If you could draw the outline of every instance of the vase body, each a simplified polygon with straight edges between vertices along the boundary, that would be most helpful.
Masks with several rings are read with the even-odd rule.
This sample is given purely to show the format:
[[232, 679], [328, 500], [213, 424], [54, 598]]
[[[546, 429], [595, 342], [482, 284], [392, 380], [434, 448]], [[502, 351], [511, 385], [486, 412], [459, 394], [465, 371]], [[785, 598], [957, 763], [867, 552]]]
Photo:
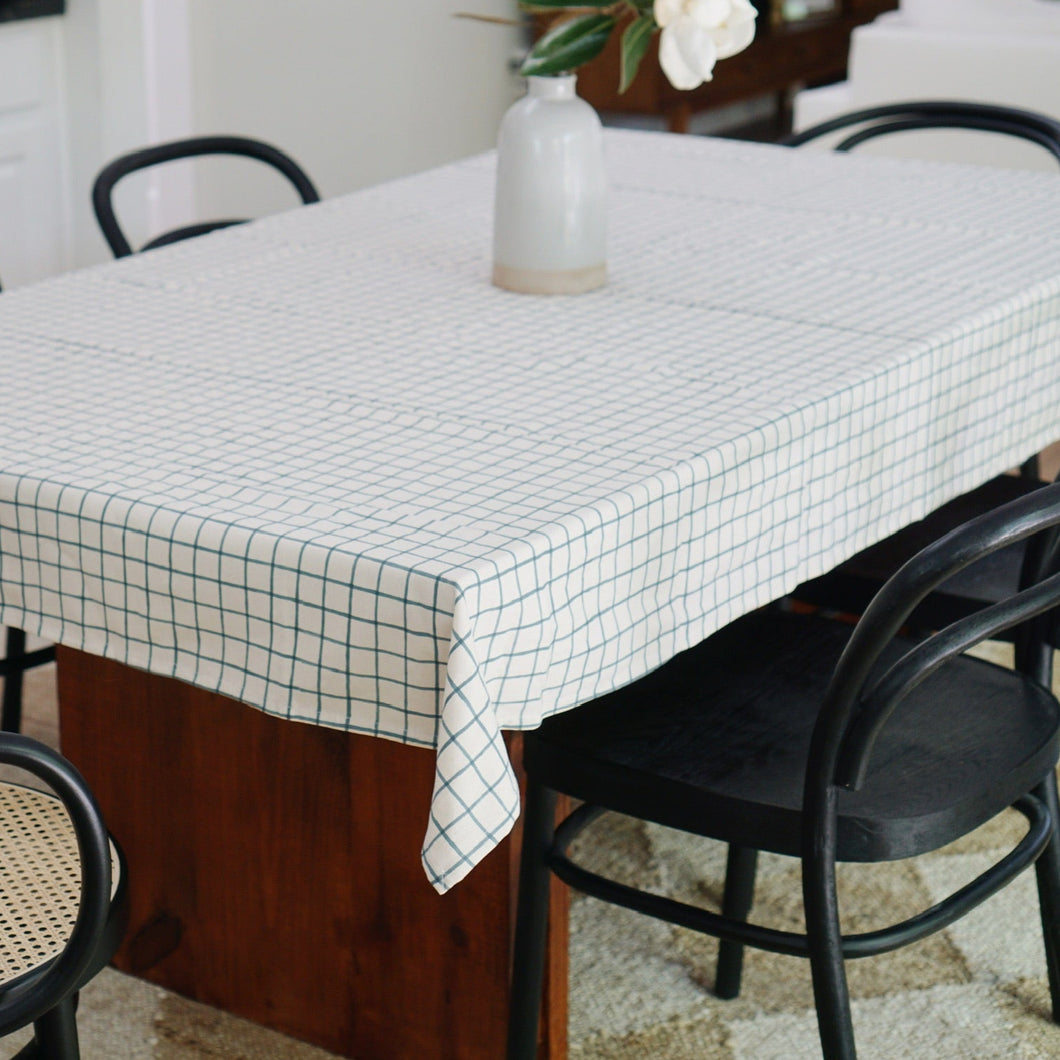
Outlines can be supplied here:
[[502, 119], [498, 141], [493, 251], [493, 282], [498, 286], [519, 292], [542, 294], [573, 294], [598, 288], [606, 282], [606, 186], [601, 123], [594, 109], [575, 94], [575, 75], [553, 77], [529, 77], [527, 95], [513, 105]]

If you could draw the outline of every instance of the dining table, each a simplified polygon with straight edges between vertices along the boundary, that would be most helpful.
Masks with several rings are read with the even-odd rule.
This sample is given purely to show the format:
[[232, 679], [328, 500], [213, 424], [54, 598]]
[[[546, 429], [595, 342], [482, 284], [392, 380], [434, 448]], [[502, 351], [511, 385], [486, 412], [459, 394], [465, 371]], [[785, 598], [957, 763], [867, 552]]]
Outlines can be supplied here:
[[[608, 284], [592, 294], [546, 297], [506, 292], [490, 284], [493, 151], [157, 250], [59, 276], [0, 295], [0, 622], [58, 643], [62, 748], [88, 778], [129, 861], [133, 912], [118, 967], [348, 1056], [492, 1059], [502, 1055], [519, 828], [520, 732], [642, 676], [726, 625], [1060, 438], [1060, 183], [1055, 175], [608, 128]], [[562, 895], [555, 895], [542, 1055], [565, 1056], [566, 930]]]

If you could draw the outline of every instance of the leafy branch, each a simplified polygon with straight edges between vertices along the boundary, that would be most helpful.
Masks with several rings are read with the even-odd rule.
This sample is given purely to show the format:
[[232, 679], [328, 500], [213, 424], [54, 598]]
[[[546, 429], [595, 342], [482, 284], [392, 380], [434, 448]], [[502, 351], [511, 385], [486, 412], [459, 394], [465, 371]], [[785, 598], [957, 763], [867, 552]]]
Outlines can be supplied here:
[[[757, 10], [751, 0], [713, 0], [705, 4], [699, 0], [518, 0], [524, 11], [564, 16], [556, 18], [545, 34], [534, 44], [519, 71], [526, 76], [565, 75], [599, 55], [620, 23], [626, 21], [620, 44], [620, 92], [625, 92], [633, 81], [656, 31], [661, 31], [659, 63], [669, 82], [678, 90], [691, 90], [712, 79], [715, 63], [747, 49], [754, 39]], [[460, 17], [481, 18], [487, 21], [505, 21], [465, 14]]]
[[653, 0], [523, 0], [519, 5], [530, 12], [568, 12], [574, 16], [557, 21], [533, 46], [521, 68], [521, 73], [526, 76], [549, 75], [568, 73], [599, 55], [622, 18], [633, 15], [622, 34], [620, 58], [620, 92], [625, 92], [634, 79], [654, 33], [659, 28], [652, 14]]

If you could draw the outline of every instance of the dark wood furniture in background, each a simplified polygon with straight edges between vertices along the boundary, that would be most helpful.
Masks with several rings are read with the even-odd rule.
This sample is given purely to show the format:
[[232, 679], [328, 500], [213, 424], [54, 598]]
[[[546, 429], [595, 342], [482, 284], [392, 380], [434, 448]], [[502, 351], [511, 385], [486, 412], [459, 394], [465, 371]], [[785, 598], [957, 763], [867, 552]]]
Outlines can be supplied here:
[[898, 8], [898, 0], [838, 0], [835, 14], [822, 14], [797, 22], [785, 22], [779, 14], [780, 0], [756, 0], [760, 11], [755, 41], [744, 52], [717, 63], [713, 80], [690, 92], [676, 90], [670, 85], [657, 62], [658, 37], [653, 43], [631, 88], [619, 95], [619, 34], [615, 32], [601, 56], [578, 70], [578, 93], [603, 114], [663, 116], [670, 131], [685, 132], [694, 113], [770, 95], [776, 99], [779, 124], [777, 135], [785, 133], [790, 96], [798, 89], [845, 78], [851, 30], [884, 12]]

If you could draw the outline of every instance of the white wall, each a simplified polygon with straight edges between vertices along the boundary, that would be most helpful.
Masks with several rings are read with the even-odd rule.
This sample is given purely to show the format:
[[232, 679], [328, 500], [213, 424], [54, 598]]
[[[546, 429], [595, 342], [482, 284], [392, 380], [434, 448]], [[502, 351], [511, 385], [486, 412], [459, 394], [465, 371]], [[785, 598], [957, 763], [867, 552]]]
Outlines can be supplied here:
[[[902, 0], [901, 8], [853, 31], [847, 81], [798, 93], [795, 100], [795, 127], [800, 129], [847, 111], [908, 99], [953, 99], [993, 103], [1034, 110], [1060, 118], [1060, 0]], [[908, 157], [1056, 171], [1056, 161], [1039, 147], [1007, 137], [981, 133], [933, 132], [879, 138], [860, 149]]]
[[[90, 207], [91, 186], [101, 166], [118, 154], [150, 142], [189, 134], [191, 125], [185, 0], [67, 0], [67, 14], [58, 20], [63, 31], [67, 123], [71, 178], [69, 192], [72, 214], [75, 264], [82, 265], [109, 258]], [[142, 232], [165, 221], [168, 200], [180, 200], [185, 214], [189, 209], [189, 173], [161, 173], [131, 177], [118, 193], [119, 216], [133, 231]]]
[[[97, 0], [70, 0], [63, 20], [74, 260], [80, 266], [108, 258], [89, 206], [91, 182], [101, 166], [118, 153], [159, 140], [194, 134], [233, 133], [265, 139], [288, 151], [305, 167], [325, 198], [492, 147], [501, 116], [522, 88], [507, 66], [519, 39], [515, 28], [454, 18], [458, 10], [515, 18], [515, 0]], [[293, 205], [297, 198], [283, 180], [253, 162], [226, 161], [167, 167], [122, 182], [119, 215], [130, 222], [134, 245], [164, 227], [206, 217], [252, 216]]]
[[6, 288], [28, 283], [68, 268], [71, 260], [69, 205], [67, 199], [68, 175], [61, 62], [61, 32], [56, 18], [0, 23], [0, 276]]
[[[305, 167], [325, 198], [485, 149], [494, 143], [500, 118], [519, 90], [506, 64], [515, 46], [516, 30], [452, 17], [463, 7], [485, 15], [516, 16], [516, 0], [234, 0], [187, 0], [190, 12], [194, 127], [197, 133], [239, 133], [268, 140], [292, 154]], [[231, 215], [233, 211], [271, 209], [286, 201], [263, 177], [248, 186], [231, 163], [222, 177], [200, 180], [200, 205], [212, 216]]]

